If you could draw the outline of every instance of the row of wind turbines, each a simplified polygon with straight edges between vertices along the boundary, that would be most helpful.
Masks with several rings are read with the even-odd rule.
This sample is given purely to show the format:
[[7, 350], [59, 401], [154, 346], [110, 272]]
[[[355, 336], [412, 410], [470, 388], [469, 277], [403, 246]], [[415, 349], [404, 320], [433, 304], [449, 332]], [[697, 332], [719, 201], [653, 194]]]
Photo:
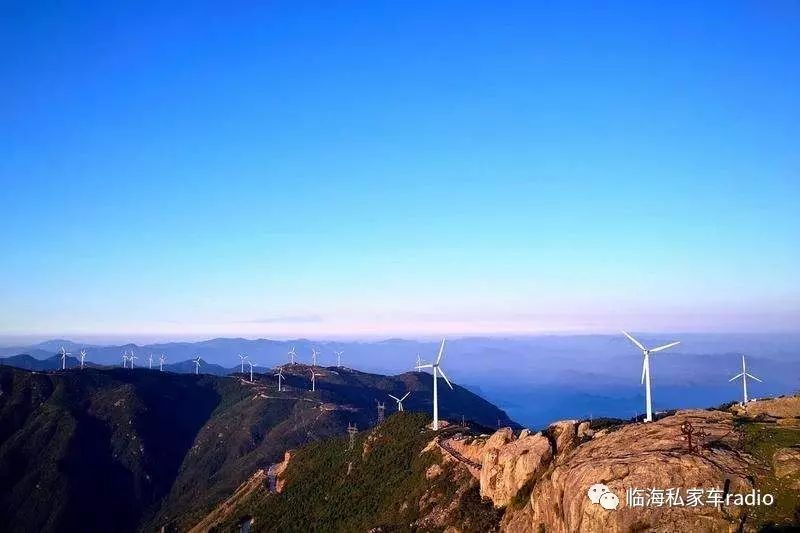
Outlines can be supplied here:
[[[415, 369], [421, 371], [426, 368], [431, 368], [433, 373], [433, 418], [432, 429], [439, 430], [438, 405], [438, 379], [439, 375], [443, 378], [448, 386], [453, 389], [452, 385], [441, 367], [441, 360], [443, 356], [446, 339], [442, 339], [437, 357], [434, 363], [424, 365], [418, 353]], [[312, 347], [310, 375], [311, 391], [316, 391], [316, 377], [323, 375], [317, 373], [315, 368], [318, 364], [319, 350]], [[253, 363], [246, 354], [239, 354], [240, 362], [240, 371], [244, 375], [244, 364], [247, 363], [250, 367], [250, 382], [253, 382], [253, 367], [258, 365]], [[398, 412], [404, 411], [403, 403], [412, 392], [408, 391], [401, 397], [388, 394], [396, 403]], [[283, 382], [285, 378], [283, 374], [283, 365], [280, 365], [275, 375], [278, 381], [278, 392], [284, 391]], [[298, 356], [293, 345], [288, 352], [288, 364], [292, 365], [297, 364], [294, 358]], [[334, 351], [337, 361], [337, 368], [342, 368], [341, 357], [344, 351]]]
[[[135, 360], [138, 358], [131, 349], [130, 354], [128, 351], [124, 351], [122, 356], [123, 364], [123, 368], [127, 367], [127, 363], [130, 362], [130, 368], [134, 368]], [[166, 355], [161, 354], [159, 358], [159, 371], [163, 371], [163, 365], [166, 359]], [[148, 359], [149, 364], [147, 368], [152, 369], [153, 361], [153, 354], [149, 354]]]
[[[644, 422], [653, 422], [650, 362], [651, 355], [679, 345], [681, 341], [676, 341], [653, 348], [648, 348], [626, 331], [622, 331], [623, 335], [629, 339], [642, 353], [643, 357], [641, 383], [645, 388], [645, 401], [646, 415]], [[436, 359], [431, 363], [423, 363], [418, 353], [415, 368], [418, 372], [430, 368], [432, 372], [433, 418], [432, 428], [437, 431], [440, 427], [438, 412], [438, 377], [442, 378], [452, 391], [453, 386], [441, 366], [446, 340], [442, 339]], [[743, 399], [742, 406], [749, 402], [747, 384], [748, 378], [761, 382], [763, 381], [747, 371], [745, 356], [742, 354], [742, 372], [731, 378], [729, 382], [742, 378]], [[312, 392], [316, 391], [316, 378], [323, 375], [316, 372], [320, 352], [316, 347], [312, 347], [311, 355], [310, 382]], [[253, 382], [253, 369], [259, 365], [252, 362], [247, 354], [239, 354], [242, 375], [245, 372], [244, 365], [249, 365], [250, 382]], [[133, 369], [137, 357], [133, 351], [124, 351], [122, 357], [124, 367]], [[274, 375], [277, 379], [279, 392], [285, 391], [283, 369], [281, 364]], [[402, 398], [388, 394], [397, 404], [397, 411], [403, 411], [403, 402], [411, 393], [407, 392]], [[66, 358], [71, 355], [62, 345], [60, 352], [62, 370], [66, 370]], [[289, 365], [295, 365], [297, 356], [294, 345], [287, 353]], [[195, 365], [195, 374], [199, 374], [202, 359], [197, 355], [192, 361]], [[333, 351], [337, 361], [337, 368], [342, 368], [342, 359], [343, 351]], [[80, 350], [80, 369], [84, 368], [86, 350]], [[163, 371], [163, 365], [167, 357], [162, 353], [159, 358], [159, 371]], [[149, 368], [152, 369], [154, 355], [150, 354], [148, 358]]]

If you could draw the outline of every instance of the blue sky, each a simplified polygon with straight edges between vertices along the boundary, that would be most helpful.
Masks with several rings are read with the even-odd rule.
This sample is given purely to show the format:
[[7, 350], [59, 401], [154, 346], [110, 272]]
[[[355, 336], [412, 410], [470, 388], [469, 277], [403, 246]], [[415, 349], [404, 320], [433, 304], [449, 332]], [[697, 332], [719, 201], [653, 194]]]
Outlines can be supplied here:
[[154, 3], [14, 2], [1, 6], [0, 173], [3, 189], [0, 335], [155, 334], [176, 337], [222, 335], [416, 335], [558, 331], [755, 331], [796, 330], [799, 321], [800, 199], [800, 6], [793, 2], [707, 2], [702, 5], [609, 3], [333, 2]]

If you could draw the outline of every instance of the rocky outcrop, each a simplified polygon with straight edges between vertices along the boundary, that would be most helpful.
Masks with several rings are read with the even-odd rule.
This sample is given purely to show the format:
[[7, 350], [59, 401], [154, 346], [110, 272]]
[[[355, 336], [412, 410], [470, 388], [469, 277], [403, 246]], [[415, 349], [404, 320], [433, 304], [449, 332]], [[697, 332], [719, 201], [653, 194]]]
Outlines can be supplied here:
[[[726, 490], [732, 495], [749, 493], [756, 488], [753, 484], [754, 457], [742, 452], [734, 422], [737, 413], [724, 411], [685, 410], [652, 423], [630, 424], [597, 432], [592, 436], [583, 424], [576, 427], [568, 422], [559, 422], [549, 427], [547, 433], [555, 443], [555, 457], [545, 475], [535, 483], [524, 507], [509, 506], [503, 518], [502, 530], [515, 532], [632, 531], [735, 531], [744, 525], [745, 532], [753, 528], [746, 519], [748, 512], [746, 506], [705, 504], [696, 506], [686, 505], [689, 488]], [[747, 415], [757, 421], [783, 426], [792, 425], [800, 413], [800, 397], [748, 403]], [[771, 465], [775, 475], [793, 486], [800, 481], [800, 448], [781, 448], [774, 454]], [[679, 489], [684, 505], [667, 505], [649, 504], [642, 507], [627, 499], [627, 490], [640, 489], [646, 503], [651, 489]], [[587, 490], [594, 484], [604, 484], [619, 500], [616, 510], [608, 510], [588, 497]], [[688, 421], [694, 428], [693, 450], [689, 450], [680, 427]]]
[[787, 426], [800, 427], [800, 396], [791, 396], [765, 400], [756, 400], [747, 403], [746, 409], [739, 405], [735, 405], [730, 409], [737, 414], [756, 418], [763, 417], [775, 421], [778, 425]]
[[[777, 427], [800, 426], [800, 397], [753, 401], [745, 411], [735, 405], [729, 410], [684, 410], [651, 423], [624, 424], [594, 431], [589, 423], [570, 420], [556, 422], [537, 434], [524, 429], [516, 439], [510, 428], [503, 428], [489, 436], [449, 439], [448, 445], [464, 457], [479, 463], [480, 495], [491, 500], [495, 507], [504, 509], [502, 530], [511, 532], [636, 531], [752, 531], [757, 525], [752, 523], [752, 509], [732, 503], [717, 506], [707, 502], [708, 492], [718, 490], [718, 494], [745, 495], [757, 490], [755, 472], [778, 478], [784, 487], [800, 490], [800, 446], [780, 447], [766, 464], [743, 448], [742, 434], [738, 426], [743, 415], [751, 419], [751, 423]], [[594, 484], [604, 484], [614, 495], [604, 499], [606, 506], [591, 500], [587, 492]], [[649, 498], [654, 488], [667, 499], [672, 488], [673, 505], [659, 504], [658, 493], [652, 503]], [[690, 505], [689, 489], [703, 489], [703, 503]], [[681, 428], [688, 422], [694, 429], [691, 450]], [[629, 502], [628, 489], [640, 491]]]
[[510, 440], [509, 435], [504, 434], [497, 438], [498, 432], [487, 441], [486, 448], [484, 452], [480, 474], [480, 496], [490, 498], [496, 507], [503, 507], [509, 504], [516, 494], [526, 483], [534, 481], [544, 473], [552, 459], [552, 448], [549, 440], [540, 433], [534, 434], [526, 433], [515, 440]]
[[563, 458], [570, 451], [576, 447], [579, 441], [578, 436], [578, 421], [574, 420], [557, 421], [550, 425], [547, 432], [555, 442], [555, 452], [559, 459]]
[[285, 452], [283, 461], [274, 465], [273, 466], [271, 472], [275, 477], [275, 485], [274, 490], [279, 493], [282, 492], [286, 482], [285, 475], [286, 470], [293, 455], [292, 450]]
[[[708, 450], [699, 454], [690, 454], [681, 438], [680, 424], [690, 421], [696, 430], [704, 430], [710, 439], [724, 439], [732, 430], [731, 415], [720, 413], [687, 411], [654, 423], [628, 425], [602, 439], [595, 439], [584, 445], [566, 462], [556, 468], [548, 482], [538, 486], [531, 496], [533, 521], [553, 524], [549, 531], [571, 531], [577, 529], [612, 531], [648, 530], [691, 531], [724, 531], [735, 523], [727, 513], [733, 513], [736, 519], [742, 509], [731, 509], [725, 513], [713, 507], [662, 507], [632, 508], [626, 501], [626, 489], [673, 488], [723, 488], [729, 479], [729, 492], [746, 493], [753, 488], [748, 478], [748, 463], [737, 454], [721, 448]], [[615, 511], [609, 511], [589, 500], [586, 491], [594, 483], [604, 483], [620, 500], [620, 507]]]

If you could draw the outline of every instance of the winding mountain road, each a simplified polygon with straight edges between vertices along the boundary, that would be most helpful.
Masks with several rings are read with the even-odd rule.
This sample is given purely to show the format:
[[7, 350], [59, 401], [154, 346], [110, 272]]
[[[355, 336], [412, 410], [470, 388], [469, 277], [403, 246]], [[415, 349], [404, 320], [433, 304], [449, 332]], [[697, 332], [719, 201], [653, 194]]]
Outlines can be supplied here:
[[462, 454], [453, 448], [449, 441], [452, 439], [445, 439], [445, 440], [437, 442], [438, 446], [451, 457], [458, 462], [466, 466], [469, 471], [475, 478], [480, 479], [480, 473], [482, 466], [478, 463], [467, 458]]

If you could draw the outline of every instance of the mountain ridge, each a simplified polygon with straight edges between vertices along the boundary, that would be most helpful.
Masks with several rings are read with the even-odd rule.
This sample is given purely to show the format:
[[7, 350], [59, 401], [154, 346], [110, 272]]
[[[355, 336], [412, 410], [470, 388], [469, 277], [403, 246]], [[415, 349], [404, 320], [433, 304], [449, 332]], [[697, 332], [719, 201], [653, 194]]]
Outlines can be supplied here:
[[[51, 531], [82, 529], [102, 530], [112, 524], [119, 531], [165, 527], [183, 530], [258, 469], [279, 460], [287, 450], [344, 433], [350, 422], [363, 429], [374, 425], [378, 416], [376, 401], [384, 402], [389, 413], [395, 410], [387, 394], [410, 390], [413, 394], [404, 402], [407, 409], [430, 411], [431, 375], [417, 372], [386, 376], [332, 367], [317, 367], [317, 391], [310, 392], [309, 366], [297, 364], [284, 367], [286, 392], [277, 393], [274, 375], [256, 374], [253, 384], [241, 374], [223, 377], [120, 368], [38, 372], [0, 366], [0, 481], [7, 489], [0, 498], [0, 516], [10, 531], [36, 530]], [[502, 410], [454, 383], [455, 391], [440, 392], [440, 413], [458, 419], [465, 412], [483, 426], [494, 426], [498, 418], [504, 423], [513, 423]], [[88, 500], [103, 510], [94, 513], [91, 524], [86, 522]]]

